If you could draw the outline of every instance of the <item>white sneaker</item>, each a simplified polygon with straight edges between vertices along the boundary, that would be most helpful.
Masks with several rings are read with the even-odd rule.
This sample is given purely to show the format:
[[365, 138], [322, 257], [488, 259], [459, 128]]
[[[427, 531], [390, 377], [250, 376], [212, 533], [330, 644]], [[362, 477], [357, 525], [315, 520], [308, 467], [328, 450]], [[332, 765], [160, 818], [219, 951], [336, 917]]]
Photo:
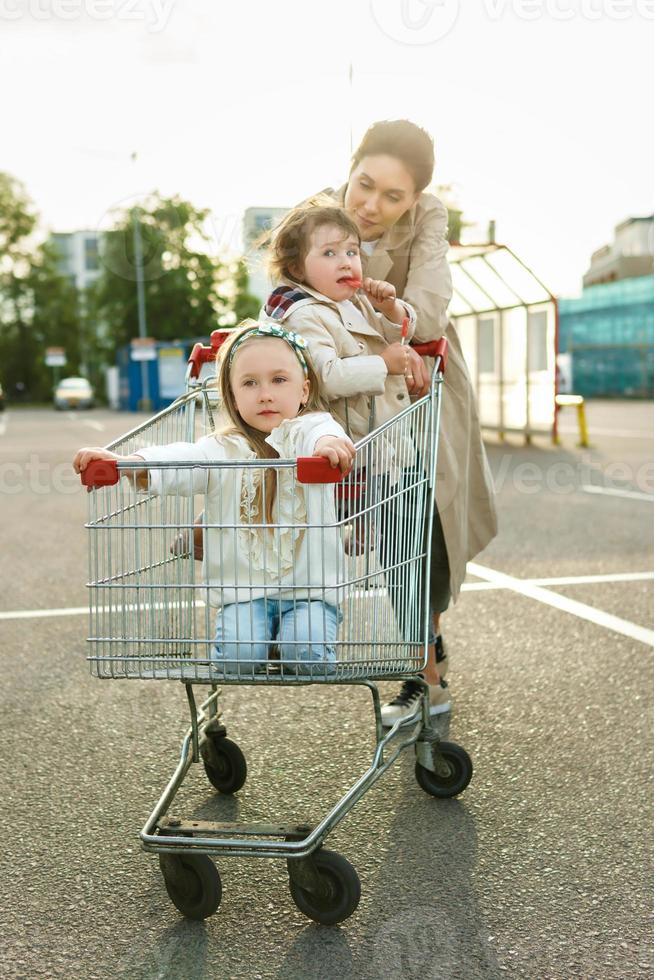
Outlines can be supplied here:
[[[405, 680], [403, 684], [399, 695], [381, 708], [382, 726], [391, 727], [400, 719], [408, 717], [414, 713], [418, 707], [423, 688], [420, 684], [412, 680]], [[429, 685], [430, 713], [433, 716], [451, 711], [452, 706], [447, 683], [441, 678], [440, 683], [436, 685]]]

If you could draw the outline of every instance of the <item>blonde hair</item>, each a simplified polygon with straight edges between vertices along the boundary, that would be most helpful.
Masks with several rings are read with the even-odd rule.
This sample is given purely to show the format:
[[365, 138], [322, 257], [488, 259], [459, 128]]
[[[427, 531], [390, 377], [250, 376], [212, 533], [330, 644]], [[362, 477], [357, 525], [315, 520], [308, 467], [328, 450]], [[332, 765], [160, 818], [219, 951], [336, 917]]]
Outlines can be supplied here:
[[[263, 459], [274, 459], [279, 458], [277, 451], [265, 441], [264, 434], [246, 423], [239, 414], [231, 384], [232, 350], [235, 344], [242, 338], [243, 334], [259, 325], [256, 320], [244, 320], [230, 335], [220, 348], [217, 360], [217, 375], [216, 384], [219, 390], [222, 406], [229, 418], [230, 423], [222, 428], [218, 434], [243, 436], [258, 458]], [[302, 351], [306, 364], [306, 378], [309, 382], [309, 391], [307, 401], [298, 414], [308, 412], [327, 411], [326, 405], [320, 393], [320, 383], [307, 351]], [[262, 485], [257, 487], [254, 503], [261, 509], [263, 497], [266, 502], [265, 520], [271, 524], [273, 518], [273, 508], [277, 487], [276, 473], [273, 468], [268, 468]], [[234, 359], [241, 350], [256, 342], [260, 337], [254, 336], [243, 341], [234, 353]], [[290, 347], [285, 339], [271, 335], [265, 335], [265, 339], [278, 340]]]
[[360, 244], [360, 233], [354, 221], [344, 209], [335, 205], [330, 197], [323, 195], [312, 199], [304, 204], [291, 210], [273, 231], [268, 258], [268, 270], [274, 283], [284, 279], [302, 282], [304, 274], [304, 262], [311, 245], [310, 236], [316, 230], [327, 225], [333, 225], [343, 231], [343, 237], [352, 237]]

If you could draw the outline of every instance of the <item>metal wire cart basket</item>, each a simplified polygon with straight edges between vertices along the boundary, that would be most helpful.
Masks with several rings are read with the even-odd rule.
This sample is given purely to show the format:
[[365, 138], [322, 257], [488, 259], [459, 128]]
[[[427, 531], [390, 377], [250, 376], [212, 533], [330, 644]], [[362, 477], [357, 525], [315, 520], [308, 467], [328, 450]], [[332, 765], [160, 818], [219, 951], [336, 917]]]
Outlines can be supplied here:
[[[216, 912], [222, 897], [219, 873], [212, 859], [226, 856], [285, 858], [291, 895], [299, 910], [317, 922], [334, 925], [354, 913], [361, 895], [358, 875], [347, 859], [322, 847], [329, 833], [406, 748], [415, 747], [417, 782], [430, 795], [445, 799], [464, 791], [473, 773], [470, 757], [459, 745], [441, 740], [431, 723], [427, 686], [419, 675], [427, 660], [429, 565], [441, 389], [447, 354], [446, 341], [419, 347], [421, 353], [436, 357], [430, 392], [358, 443], [355, 467], [345, 478], [321, 459], [180, 460], [124, 464], [93, 462], [82, 474], [89, 489], [90, 662], [92, 673], [99, 678], [173, 679], [184, 684], [191, 718], [177, 768], [140, 834], [144, 850], [157, 853], [168, 894], [180, 913], [201, 920]], [[294, 687], [307, 684], [364, 685], [372, 696], [377, 744], [369, 767], [327, 814], [312, 824], [242, 823], [176, 819], [168, 814], [190, 766], [202, 760], [208, 780], [219, 793], [234, 794], [246, 783], [247, 767], [243, 752], [227, 735], [220, 708], [220, 687], [240, 684]], [[186, 393], [172, 405], [107, 448], [126, 456], [143, 447], [192, 442], [220, 427], [220, 406], [213, 382], [198, 380], [202, 364], [214, 356], [221, 337], [212, 335], [212, 349], [196, 345], [190, 363]], [[236, 601], [251, 609], [256, 598], [265, 610], [287, 610], [285, 634], [255, 644], [248, 617], [236, 625], [236, 640], [220, 645], [215, 636], [218, 610]], [[423, 687], [423, 696], [415, 713], [383, 732], [377, 681], [410, 677]], [[288, 560], [289, 548], [302, 535], [308, 560], [304, 571]], [[301, 613], [311, 619], [310, 644], [298, 639], [294, 624]], [[148, 471], [147, 489], [138, 489], [133, 470]], [[276, 487], [273, 505], [266, 501], [272, 473]], [[193, 557], [199, 547], [203, 553], [202, 565]], [[333, 634], [326, 640], [328, 612]]]

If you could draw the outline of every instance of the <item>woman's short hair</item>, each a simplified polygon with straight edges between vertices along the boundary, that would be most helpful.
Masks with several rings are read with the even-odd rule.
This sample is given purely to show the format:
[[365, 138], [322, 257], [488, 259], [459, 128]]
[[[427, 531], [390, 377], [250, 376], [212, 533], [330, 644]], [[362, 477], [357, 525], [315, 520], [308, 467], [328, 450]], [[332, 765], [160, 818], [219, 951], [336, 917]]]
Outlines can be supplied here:
[[402, 162], [413, 177], [417, 193], [423, 191], [432, 179], [435, 162], [433, 139], [424, 129], [407, 120], [379, 121], [370, 126], [353, 155], [352, 160], [351, 172], [358, 166], [362, 159], [369, 156], [386, 155], [396, 158]]
[[310, 236], [317, 228], [332, 225], [343, 231], [343, 238], [351, 237], [360, 243], [360, 233], [354, 221], [344, 209], [333, 205], [332, 199], [326, 196], [313, 199], [290, 211], [273, 231], [268, 256], [268, 270], [274, 283], [283, 279], [300, 280], [305, 260], [311, 245]]

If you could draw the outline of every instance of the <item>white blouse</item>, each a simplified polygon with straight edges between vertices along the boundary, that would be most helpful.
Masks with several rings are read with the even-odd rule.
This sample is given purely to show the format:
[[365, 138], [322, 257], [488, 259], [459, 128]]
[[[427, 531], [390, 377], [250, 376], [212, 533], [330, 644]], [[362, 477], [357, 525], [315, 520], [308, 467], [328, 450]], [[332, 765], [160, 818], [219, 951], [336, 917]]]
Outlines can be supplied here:
[[[149, 469], [149, 490], [162, 496], [204, 494], [204, 543], [203, 576], [210, 588], [209, 603], [216, 607], [258, 598], [303, 599], [338, 604], [338, 583], [343, 581], [345, 558], [336, 517], [333, 484], [299, 484], [294, 468], [276, 468], [277, 484], [273, 510], [273, 525], [264, 528], [255, 526], [266, 522], [255, 499], [267, 464], [263, 459], [260, 467], [242, 467], [219, 464], [258, 459], [243, 436], [212, 434], [192, 443], [179, 443], [136, 450], [147, 463], [179, 462], [175, 468]], [[346, 436], [342, 427], [328, 413], [314, 412], [281, 422], [266, 439], [283, 460], [313, 455], [317, 441], [325, 435]], [[215, 464], [205, 468], [192, 464]]]

